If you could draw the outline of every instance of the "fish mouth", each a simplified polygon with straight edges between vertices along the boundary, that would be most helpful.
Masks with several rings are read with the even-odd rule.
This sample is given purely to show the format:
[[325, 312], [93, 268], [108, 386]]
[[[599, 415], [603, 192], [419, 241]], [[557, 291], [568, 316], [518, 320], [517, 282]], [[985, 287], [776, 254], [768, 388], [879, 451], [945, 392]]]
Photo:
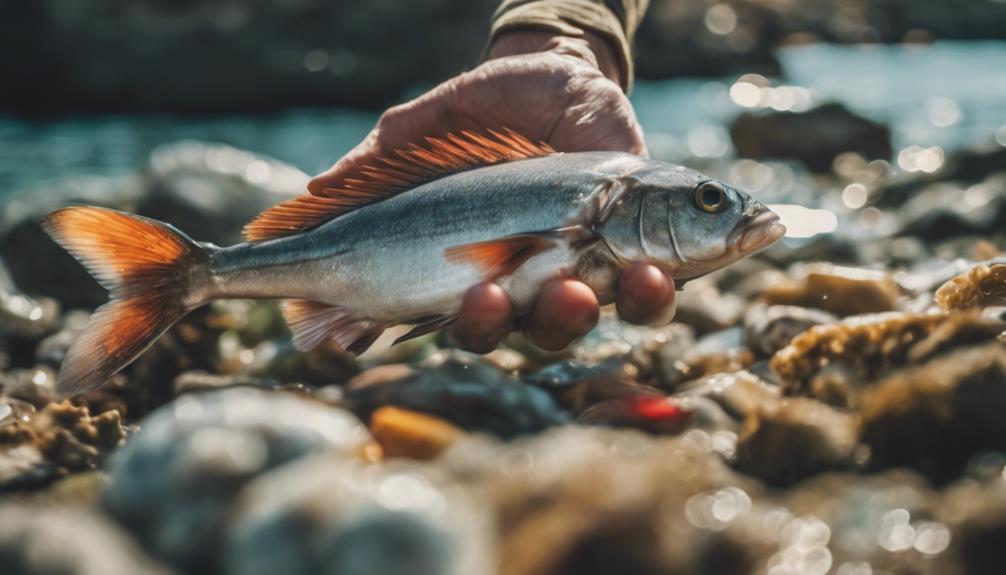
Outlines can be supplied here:
[[756, 214], [743, 220], [731, 234], [734, 245], [739, 253], [747, 255], [761, 250], [771, 245], [781, 238], [786, 232], [785, 226], [781, 223], [778, 215], [770, 210], [765, 209]]

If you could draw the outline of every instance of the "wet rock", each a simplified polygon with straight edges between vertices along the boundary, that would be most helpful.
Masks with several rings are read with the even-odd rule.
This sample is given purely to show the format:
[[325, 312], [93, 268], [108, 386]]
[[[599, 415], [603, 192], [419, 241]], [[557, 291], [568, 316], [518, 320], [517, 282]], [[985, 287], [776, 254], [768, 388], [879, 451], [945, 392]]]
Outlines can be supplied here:
[[831, 324], [837, 322], [837, 317], [829, 313], [811, 308], [782, 305], [770, 305], [759, 303], [748, 308], [744, 318], [744, 344], [759, 357], [768, 357], [789, 344], [794, 337], [814, 326]]
[[751, 365], [754, 360], [753, 354], [743, 346], [744, 330], [738, 327], [709, 334], [698, 340], [695, 345], [685, 350], [679, 356], [667, 355], [662, 357], [660, 385], [665, 389], [674, 390], [684, 383], [712, 374], [736, 372]]
[[852, 468], [854, 451], [857, 441], [857, 421], [854, 416], [837, 410], [814, 400], [795, 398], [763, 406], [749, 415], [739, 435], [737, 447], [737, 468], [776, 486], [786, 486], [820, 473]]
[[764, 526], [776, 534], [780, 549], [769, 561], [783, 572], [853, 574], [866, 572], [877, 573], [916, 573], [922, 575], [938, 575], [964, 572], [952, 545], [956, 536], [948, 523], [940, 518], [940, 498], [928, 486], [922, 477], [908, 471], [893, 471], [865, 476], [842, 474], [828, 474], [805, 481], [781, 497], [782, 505], [766, 514]]
[[528, 357], [516, 350], [506, 347], [501, 347], [483, 356], [485, 360], [493, 365], [500, 370], [514, 376], [531, 371], [534, 365]]
[[35, 358], [37, 362], [48, 367], [53, 370], [59, 369], [71, 345], [85, 329], [90, 313], [82, 310], [70, 310], [62, 316], [62, 327], [56, 332], [46, 337], [39, 342], [35, 350]]
[[836, 405], [852, 405], [856, 403], [859, 391], [884, 375], [903, 366], [922, 361], [955, 348], [993, 340], [1003, 331], [1003, 323], [974, 313], [928, 314], [891, 313], [851, 317], [836, 324], [814, 327], [798, 336], [787, 346], [772, 356], [771, 365], [782, 381], [785, 393], [809, 395]]
[[437, 416], [467, 430], [484, 431], [506, 437], [529, 433], [567, 422], [568, 416], [544, 390], [523, 383], [501, 372], [490, 364], [471, 354], [456, 351], [437, 355], [412, 369], [393, 368], [385, 375], [368, 378], [366, 372], [354, 380], [346, 391], [344, 405], [367, 420], [378, 407], [390, 405]]
[[378, 409], [372, 414], [370, 424], [371, 434], [381, 447], [385, 457], [406, 457], [414, 459], [433, 459], [462, 436], [462, 432], [458, 428], [439, 418], [394, 407], [386, 406]]
[[999, 306], [1006, 305], [1006, 259], [997, 259], [974, 267], [969, 271], [950, 280], [938, 289], [935, 296], [936, 302], [944, 309], [950, 310], [977, 307]]
[[42, 485], [70, 473], [96, 468], [106, 456], [119, 446], [126, 432], [121, 423], [121, 415], [118, 411], [110, 410], [95, 414], [85, 405], [75, 405], [66, 400], [59, 403], [50, 403], [40, 410], [28, 403], [0, 396], [0, 448], [3, 452], [0, 462], [0, 489]]
[[992, 575], [998, 572], [1006, 558], [1006, 551], [1002, 543], [1006, 534], [1006, 488], [1000, 480], [981, 483], [971, 482], [961, 482], [948, 490], [940, 508], [940, 514], [952, 528], [951, 548], [960, 555], [963, 565], [963, 572], [978, 575]]
[[731, 137], [739, 156], [758, 159], [770, 159], [787, 158], [800, 160], [814, 172], [827, 172], [831, 169], [834, 158], [845, 152], [856, 152], [869, 159], [889, 159], [892, 153], [891, 135], [888, 127], [857, 115], [839, 103], [828, 103], [804, 112], [744, 112], [730, 126]]
[[[735, 559], [741, 566], [728, 572], [747, 573], [753, 566], [749, 551], [754, 542], [729, 555], [726, 550], [737, 550], [720, 540], [711, 541], [711, 533], [728, 530], [746, 519], [759, 488], [729, 471], [713, 448], [709, 433], [695, 429], [678, 438], [654, 438], [632, 431], [585, 427], [564, 427], [479, 454], [480, 446], [449, 451], [445, 457], [462, 459], [470, 466], [472, 460], [484, 460], [488, 469], [503, 470], [484, 476], [484, 486], [498, 514], [500, 574], [542, 575], [556, 573], [608, 573], [619, 570], [642, 574], [716, 573], [698, 569], [709, 555]], [[718, 501], [724, 512], [715, 516], [709, 511], [713, 501]], [[696, 528], [698, 522], [709, 529]]]
[[235, 389], [186, 395], [154, 412], [142, 422], [141, 429], [116, 456], [110, 468], [111, 480], [105, 495], [105, 502], [110, 511], [138, 534], [151, 549], [166, 560], [189, 569], [210, 563], [217, 550], [220, 522], [238, 488], [256, 475], [313, 452], [328, 450], [347, 458], [353, 458], [370, 439], [366, 429], [350, 413], [280, 392], [266, 392], [249, 388]]
[[697, 333], [702, 334], [718, 331], [734, 326], [742, 317], [747, 302], [742, 298], [734, 294], [721, 292], [711, 280], [700, 279], [693, 282], [689, 282], [682, 291], [678, 293], [675, 321], [691, 326]]
[[88, 509], [69, 507], [48, 507], [8, 504], [0, 505], [0, 572], [15, 575], [91, 575], [99, 573], [106, 575], [133, 575], [140, 573], [155, 575], [169, 575], [171, 571], [145, 556], [131, 537], [101, 515]]
[[218, 375], [200, 371], [189, 371], [181, 374], [174, 380], [173, 389], [176, 396], [188, 393], [210, 391], [233, 387], [249, 387], [263, 389], [273, 389], [283, 386], [279, 381], [257, 378], [245, 375]]
[[816, 308], [842, 316], [882, 312], [895, 310], [900, 294], [898, 286], [891, 276], [884, 272], [822, 264], [814, 264], [798, 269], [797, 274], [803, 277], [771, 286], [761, 294], [761, 299], [769, 304], [799, 306]]
[[7, 337], [38, 338], [55, 330], [58, 324], [59, 314], [59, 304], [49, 299], [36, 300], [26, 296], [20, 292], [10, 276], [2, 260], [0, 260], [0, 336]]
[[928, 294], [934, 291], [947, 282], [971, 269], [973, 264], [964, 259], [957, 259], [950, 261], [942, 261], [926, 260], [919, 262], [909, 270], [895, 273], [894, 278], [902, 290], [908, 293], [921, 294]]
[[674, 397], [704, 397], [716, 402], [730, 415], [739, 420], [755, 415], [758, 410], [772, 406], [779, 402], [780, 392], [777, 386], [769, 384], [747, 371], [741, 371], [732, 373], [721, 373], [701, 378], [684, 385]]
[[611, 358], [598, 364], [589, 364], [581, 361], [571, 360], [553, 363], [527, 374], [521, 378], [526, 383], [540, 387], [554, 393], [561, 393], [583, 381], [607, 377], [616, 377], [625, 374], [624, 365], [619, 358]]
[[223, 145], [184, 142], [161, 147], [152, 152], [148, 168], [136, 176], [101, 179], [48, 186], [45, 190], [27, 191], [5, 206], [0, 218], [0, 256], [7, 264], [13, 279], [26, 293], [51, 297], [68, 307], [95, 307], [107, 301], [107, 294], [72, 257], [56, 245], [41, 229], [40, 222], [44, 215], [62, 207], [81, 203], [118, 209], [172, 223], [196, 239], [226, 245], [240, 241], [241, 227], [261, 211], [302, 191], [308, 179], [302, 172], [278, 161]]
[[931, 244], [940, 241], [963, 236], [987, 237], [1002, 230], [1006, 222], [1006, 172], [1002, 172], [974, 185], [967, 186], [957, 182], [938, 182], [923, 188], [898, 208], [902, 224], [899, 235], [919, 237]]
[[366, 573], [378, 575], [486, 575], [492, 572], [492, 550], [488, 547], [490, 526], [482, 504], [441, 474], [423, 468], [400, 465], [363, 466], [324, 455], [291, 464], [259, 478], [244, 488], [228, 523], [223, 558], [226, 573], [249, 575], [280, 573], [307, 575], [318, 573]]
[[29, 403], [37, 409], [42, 409], [48, 404], [58, 400], [55, 390], [56, 376], [54, 371], [45, 367], [39, 367], [32, 369], [16, 369], [0, 374], [0, 389], [6, 396]]
[[970, 458], [984, 451], [1006, 451], [1006, 424], [1002, 416], [1006, 406], [1006, 347], [998, 341], [959, 349], [890, 375], [865, 392], [861, 398], [862, 441], [871, 448], [871, 465], [877, 468], [903, 466], [915, 469], [937, 482], [944, 483], [960, 476]]
[[573, 359], [589, 365], [602, 363], [608, 360], [625, 359], [645, 370], [651, 369], [654, 356], [660, 354], [663, 347], [670, 342], [674, 346], [689, 344], [694, 340], [694, 331], [690, 327], [677, 323], [659, 327], [636, 326], [623, 322], [613, 313], [603, 313], [596, 327], [573, 346]]

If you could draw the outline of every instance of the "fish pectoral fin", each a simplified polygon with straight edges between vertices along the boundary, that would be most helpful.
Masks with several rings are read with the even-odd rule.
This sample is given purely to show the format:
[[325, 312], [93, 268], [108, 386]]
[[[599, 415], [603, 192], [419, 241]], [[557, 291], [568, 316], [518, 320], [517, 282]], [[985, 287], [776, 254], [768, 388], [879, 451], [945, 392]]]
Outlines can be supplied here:
[[531, 258], [557, 245], [557, 239], [562, 235], [560, 230], [519, 234], [504, 237], [499, 239], [456, 246], [445, 249], [445, 258], [450, 262], [475, 265], [486, 281], [495, 281], [512, 273]]
[[392, 345], [395, 345], [439, 330], [445, 328], [453, 323], [457, 320], [457, 315], [443, 316], [435, 316], [423, 319], [418, 322], [413, 329], [396, 339]]
[[384, 326], [343, 307], [309, 300], [293, 299], [283, 301], [282, 312], [285, 320], [292, 332], [294, 346], [301, 351], [307, 351], [330, 339], [334, 341], [343, 349], [355, 354], [362, 353], [371, 346], [384, 330]]

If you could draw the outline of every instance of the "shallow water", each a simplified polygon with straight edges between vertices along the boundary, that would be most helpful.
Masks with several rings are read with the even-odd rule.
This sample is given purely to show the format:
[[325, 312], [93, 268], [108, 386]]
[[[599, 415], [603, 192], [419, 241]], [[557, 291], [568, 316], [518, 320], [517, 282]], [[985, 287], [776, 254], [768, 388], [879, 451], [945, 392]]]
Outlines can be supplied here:
[[[939, 146], [949, 150], [988, 141], [996, 137], [1006, 146], [1006, 66], [1006, 42], [943, 42], [924, 47], [815, 45], [784, 50], [779, 54], [787, 77], [770, 81], [787, 89], [764, 102], [783, 109], [801, 106], [788, 87], [800, 87], [799, 98], [839, 100], [858, 112], [892, 125], [896, 151], [912, 145]], [[325, 168], [364, 136], [376, 119], [377, 113], [342, 110], [299, 110], [263, 117], [178, 118], [167, 116], [115, 116], [36, 122], [0, 116], [0, 197], [65, 178], [124, 173], [144, 165], [151, 150], [163, 143], [186, 139], [222, 142], [282, 159], [312, 174]], [[683, 79], [639, 83], [632, 97], [655, 156], [674, 160], [731, 155], [732, 151], [726, 125], [743, 109], [731, 95], [737, 77], [718, 79]]]

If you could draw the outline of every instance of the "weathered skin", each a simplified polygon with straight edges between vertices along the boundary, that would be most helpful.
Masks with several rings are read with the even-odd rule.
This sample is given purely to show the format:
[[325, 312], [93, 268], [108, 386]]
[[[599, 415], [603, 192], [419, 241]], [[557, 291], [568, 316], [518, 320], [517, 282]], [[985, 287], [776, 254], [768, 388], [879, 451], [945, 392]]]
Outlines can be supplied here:
[[[213, 250], [210, 257], [211, 280], [197, 297], [204, 300], [226, 297], [299, 298], [340, 305], [383, 324], [392, 325], [430, 316], [451, 316], [458, 311], [464, 290], [484, 278], [473, 265], [448, 261], [443, 254], [450, 247], [502, 238], [509, 235], [579, 226], [557, 242], [557, 246], [530, 259], [511, 275], [499, 279], [518, 313], [530, 309], [543, 283], [559, 275], [574, 275], [592, 287], [602, 302], [611, 302], [618, 265], [631, 260], [650, 261], [678, 280], [696, 277], [725, 265], [771, 243], [782, 234], [781, 225], [766, 221], [753, 233], [761, 238], [742, 249], [737, 242], [744, 213], [760, 205], [741, 192], [726, 188], [734, 205], [722, 212], [710, 215], [694, 207], [694, 187], [709, 179], [695, 171], [617, 152], [591, 152], [548, 156], [491, 166], [452, 175], [339, 217], [309, 232], [268, 241]], [[606, 222], [599, 221], [598, 212], [621, 193]], [[641, 240], [639, 208], [644, 206]]]

